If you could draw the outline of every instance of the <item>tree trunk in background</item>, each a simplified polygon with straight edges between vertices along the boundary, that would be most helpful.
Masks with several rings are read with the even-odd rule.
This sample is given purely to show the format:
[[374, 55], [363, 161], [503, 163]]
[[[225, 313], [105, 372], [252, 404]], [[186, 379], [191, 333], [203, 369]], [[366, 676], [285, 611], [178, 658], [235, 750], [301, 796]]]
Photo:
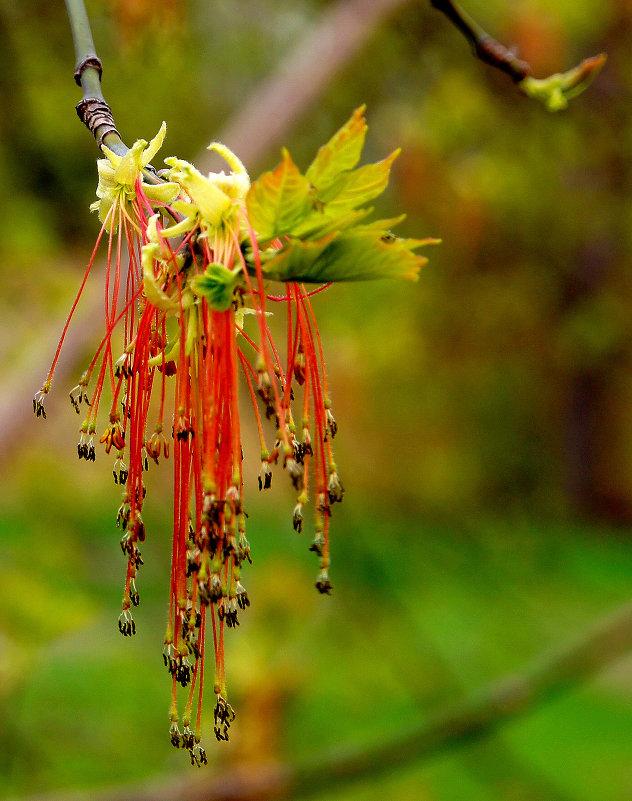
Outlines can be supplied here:
[[[628, 324], [620, 333], [620, 338], [610, 338], [596, 357], [590, 353], [579, 361], [574, 371], [568, 376], [566, 414], [566, 485], [571, 508], [581, 515], [612, 523], [632, 523], [632, 481], [628, 474], [624, 450], [630, 445], [626, 433], [632, 408], [632, 397], [627, 397], [617, 381], [617, 372], [631, 370], [626, 354], [632, 329]], [[568, 277], [564, 293], [563, 315], [581, 312], [582, 305], [598, 298], [605, 290], [615, 295], [620, 291], [627, 295], [632, 285], [625, 277], [629, 272], [628, 232], [629, 212], [627, 205], [632, 188], [632, 175], [629, 164], [623, 157], [624, 149], [611, 148], [607, 159], [596, 159], [583, 178], [585, 185], [595, 187], [590, 199], [598, 208], [610, 198], [607, 215], [600, 215], [609, 222], [600, 228], [597, 235], [588, 230], [578, 253], [575, 272]], [[599, 98], [600, 118], [620, 121], [620, 130], [612, 135], [625, 136], [629, 129], [625, 73], [632, 28], [629, 5], [622, 0], [607, 37], [610, 58], [602, 79], [593, 88]], [[588, 130], [585, 142], [591, 142]], [[585, 151], [590, 156], [590, 144]]]

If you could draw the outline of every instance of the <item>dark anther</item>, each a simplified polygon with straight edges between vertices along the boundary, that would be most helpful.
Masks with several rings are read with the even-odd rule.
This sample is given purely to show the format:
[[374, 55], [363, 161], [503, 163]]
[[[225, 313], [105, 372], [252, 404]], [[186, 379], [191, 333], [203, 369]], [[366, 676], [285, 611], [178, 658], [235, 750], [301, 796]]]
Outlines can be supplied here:
[[315, 585], [320, 594], [331, 594], [332, 586], [328, 578], [319, 578]]
[[80, 414], [80, 403], [85, 402], [89, 407], [90, 402], [85, 390], [85, 385], [80, 384], [69, 393], [70, 403], [77, 414]]
[[162, 364], [159, 364], [158, 367], [159, 372], [164, 373], [164, 375], [169, 377], [175, 375], [177, 371], [177, 364], [172, 360], [165, 363], [164, 368]]
[[225, 616], [226, 624], [229, 628], [233, 628], [239, 626], [238, 616], [237, 613], [237, 609], [231, 610], [226, 612]]
[[195, 543], [195, 529], [191, 520], [189, 520], [187, 534], [187, 543], [188, 547], [193, 547]]
[[123, 549], [123, 553], [127, 552], [129, 555], [129, 560], [137, 571], [144, 563], [143, 558], [140, 554], [140, 552], [134, 543], [130, 540], [124, 543], [125, 536], [121, 540], [121, 548]]
[[198, 743], [196, 743], [193, 748], [190, 752], [191, 762], [192, 765], [196, 765], [199, 767], [208, 764], [207, 756], [204, 748]]
[[217, 726], [222, 725], [227, 729], [235, 719], [236, 715], [233, 709], [222, 696], [219, 696], [214, 709], [214, 722]]
[[33, 398], [33, 410], [37, 418], [38, 417], [42, 417], [46, 420], [46, 414], [44, 406], [41, 400]]
[[268, 489], [271, 487], [272, 477], [272, 471], [268, 464], [260, 473], [258, 477], [259, 490]]
[[184, 689], [191, 681], [191, 668], [186, 657], [185, 658], [178, 656], [175, 667], [175, 675], [176, 679]]
[[217, 500], [212, 502], [208, 514], [209, 520], [213, 526], [219, 526], [221, 519], [221, 514], [223, 511], [225, 500]]
[[182, 746], [187, 749], [191, 751], [194, 746], [194, 735], [189, 726], [185, 726], [182, 733]]
[[332, 482], [331, 478], [328, 487], [328, 496], [330, 504], [337, 502], [342, 502], [344, 493], [344, 489], [340, 481], [337, 479]]
[[143, 522], [137, 519], [136, 537], [139, 542], [144, 542], [145, 538], [145, 527]]
[[187, 555], [187, 577], [190, 577], [193, 573], [197, 573], [201, 567], [198, 562], [199, 556], [199, 551], [195, 550], [191, 550]]
[[172, 745], [176, 748], [180, 748], [182, 737], [180, 733], [179, 729], [176, 723], [173, 723], [170, 728], [170, 740]]
[[325, 495], [320, 495], [317, 506], [317, 510], [323, 514], [331, 517], [331, 510], [329, 504]]
[[248, 541], [245, 537], [241, 537], [239, 542], [238, 551], [239, 561], [242, 562], [246, 559], [252, 565], [252, 560], [250, 552], [250, 546]]
[[125, 485], [128, 477], [128, 470], [125, 468], [121, 468], [118, 471], [113, 469], [113, 475], [115, 484]]
[[193, 633], [191, 632], [187, 638], [187, 644], [191, 653], [196, 661], [202, 657], [202, 652], [197, 642], [192, 640]]
[[221, 729], [218, 725], [214, 727], [214, 731], [217, 741], [224, 741], [229, 742], [228, 730], [228, 726], [224, 725]]
[[129, 504], [123, 503], [119, 508], [117, 512], [116, 522], [117, 526], [123, 530], [126, 530], [130, 515], [130, 509]]
[[336, 421], [332, 413], [330, 408], [326, 408], [325, 419], [324, 439], [326, 442], [329, 438], [334, 439], [336, 435], [338, 430], [338, 426]]
[[126, 608], [119, 617], [118, 622], [119, 630], [123, 636], [132, 636], [136, 634], [136, 630], [135, 623], [129, 611]]
[[233, 556], [237, 553], [237, 548], [235, 542], [231, 538], [224, 546], [222, 550], [222, 555], [224, 560], [228, 559]]
[[[119, 378], [123, 377], [127, 379], [132, 377], [133, 373], [130, 354], [126, 354], [122, 361], [117, 362], [115, 366], [115, 377]], [[123, 399], [121, 402], [122, 407], [125, 408], [125, 402]]]
[[294, 530], [298, 533], [302, 533], [303, 523], [303, 516], [302, 511], [300, 505], [297, 505], [294, 510], [293, 515], [293, 526]]
[[198, 590], [200, 601], [203, 605], [207, 606], [211, 603], [219, 601], [222, 597], [222, 584], [220, 576], [217, 574], [213, 573], [210, 578], [210, 582], [199, 582], [198, 586]]
[[221, 578], [219, 574], [213, 573], [211, 576], [209, 592], [211, 601], [215, 602], [220, 600], [222, 596], [222, 585]]
[[303, 482], [304, 468], [293, 458], [287, 458], [284, 465], [289, 475], [295, 490], [300, 491], [303, 487]]
[[210, 553], [214, 553], [217, 549], [221, 538], [219, 528], [213, 524], [212, 530], [209, 529], [209, 522], [208, 520], [202, 523], [198, 543], [200, 550]]
[[177, 667], [181, 660], [181, 657], [176, 657], [174, 647], [172, 643], [170, 643], [165, 645], [162, 656], [165, 667], [167, 667], [169, 673], [172, 675], [176, 674]]
[[303, 444], [297, 441], [294, 446], [294, 457], [298, 464], [304, 464], [304, 458], [305, 452]]
[[311, 544], [309, 548], [309, 552], [315, 552], [318, 556], [322, 557], [323, 553], [324, 539], [321, 537], [316, 537]]
[[294, 376], [299, 386], [304, 384], [306, 372], [305, 367], [305, 360], [304, 351], [302, 345], [301, 345], [298, 350], [295, 361], [294, 368]]
[[88, 54], [83, 60], [78, 63], [74, 73], [74, 79], [78, 86], [81, 86], [81, 77], [86, 68], [93, 68], [97, 70], [99, 74], [99, 79], [101, 80], [103, 70], [101, 61], [96, 54]]

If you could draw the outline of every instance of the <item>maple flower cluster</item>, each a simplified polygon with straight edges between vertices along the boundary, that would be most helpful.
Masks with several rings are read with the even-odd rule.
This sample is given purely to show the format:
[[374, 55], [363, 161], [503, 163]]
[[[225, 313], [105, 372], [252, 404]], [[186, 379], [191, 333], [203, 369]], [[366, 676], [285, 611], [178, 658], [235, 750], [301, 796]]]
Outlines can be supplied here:
[[[314, 535], [310, 548], [319, 559], [316, 589], [329, 594], [329, 529], [332, 506], [344, 497], [331, 443], [338, 427], [333, 417], [322, 348], [310, 296], [332, 282], [396, 277], [414, 280], [425, 259], [413, 251], [432, 240], [397, 239], [389, 229], [403, 218], [366, 223], [367, 203], [385, 190], [397, 151], [381, 162], [357, 168], [367, 129], [361, 107], [320, 151], [303, 176], [285, 149], [280, 164], [252, 184], [241, 161], [221, 143], [209, 145], [226, 161], [230, 171], [203, 175], [187, 161], [170, 157], [159, 177], [150, 165], [164, 141], [165, 125], [150, 143], [140, 139], [123, 157], [104, 147], [98, 165], [97, 210], [102, 227], [47, 378], [32, 402], [37, 416], [45, 416], [44, 404], [67, 329], [103, 240], [107, 251], [105, 274], [105, 333], [95, 354], [69, 399], [81, 419], [78, 458], [94, 462], [99, 444], [114, 458], [113, 474], [123, 493], [117, 519], [127, 566], [119, 628], [125, 637], [136, 633], [132, 609], [140, 604], [137, 575], [143, 563], [145, 476], [149, 463], [171, 458], [174, 472], [173, 544], [168, 619], [162, 655], [172, 683], [170, 742], [189, 751], [192, 765], [208, 761], [200, 740], [206, 641], [212, 637], [215, 736], [225, 741], [235, 714], [228, 701], [224, 656], [226, 630], [235, 628], [251, 601], [242, 581], [242, 567], [251, 561], [244, 507], [244, 477], [238, 397], [242, 381], [250, 397], [261, 448], [258, 489], [269, 489], [274, 464], [284, 468], [297, 495], [291, 518], [295, 531], [302, 531], [305, 506], [313, 499]], [[286, 307], [287, 335], [283, 352], [275, 345], [268, 323], [268, 306]], [[97, 423], [102, 402], [108, 404], [108, 421], [102, 434]], [[268, 294], [271, 280], [285, 283], [283, 295]], [[185, 689], [184, 711], [178, 711], [178, 686]]]

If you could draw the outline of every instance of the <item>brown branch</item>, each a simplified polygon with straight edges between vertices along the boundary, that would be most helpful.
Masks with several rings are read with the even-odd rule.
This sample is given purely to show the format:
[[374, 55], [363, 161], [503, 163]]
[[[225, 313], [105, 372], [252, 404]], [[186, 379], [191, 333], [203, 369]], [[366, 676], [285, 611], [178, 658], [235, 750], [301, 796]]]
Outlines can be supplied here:
[[488, 64], [508, 74], [514, 82], [519, 82], [532, 72], [528, 63], [518, 58], [514, 53], [484, 31], [482, 27], [477, 23], [459, 6], [451, 0], [431, 0], [431, 6], [442, 12], [463, 35], [470, 44], [476, 57]]
[[98, 147], [101, 149], [107, 136], [111, 138], [114, 134], [119, 141], [120, 135], [116, 128], [111, 110], [108, 104], [105, 100], [94, 97], [85, 97], [76, 105], [76, 110], [80, 119], [92, 134], [97, 142]]
[[606, 62], [606, 55], [602, 54], [585, 60], [576, 67], [562, 74], [557, 73], [541, 80], [531, 77], [531, 66], [526, 62], [518, 58], [515, 52], [502, 44], [491, 36], [456, 3], [451, 0], [430, 0], [432, 6], [443, 13], [463, 35], [471, 45], [475, 56], [485, 63], [506, 73], [520, 88], [523, 93], [541, 101], [551, 111], [556, 111], [566, 108], [568, 100], [582, 93], [600, 72]]
[[306, 798], [360, 779], [374, 778], [407, 764], [421, 762], [492, 734], [504, 724], [539, 708], [546, 703], [593, 677], [632, 648], [632, 603], [627, 603], [586, 630], [571, 643], [542, 655], [519, 673], [493, 682], [480, 692], [451, 709], [444, 711], [376, 744], [332, 749], [307, 762], [288, 766], [267, 764], [234, 770], [227, 774], [216, 776], [199, 773], [191, 777], [156, 782], [149, 785], [107, 791], [44, 796], [30, 801], [167, 801], [274, 801], [285, 798]]

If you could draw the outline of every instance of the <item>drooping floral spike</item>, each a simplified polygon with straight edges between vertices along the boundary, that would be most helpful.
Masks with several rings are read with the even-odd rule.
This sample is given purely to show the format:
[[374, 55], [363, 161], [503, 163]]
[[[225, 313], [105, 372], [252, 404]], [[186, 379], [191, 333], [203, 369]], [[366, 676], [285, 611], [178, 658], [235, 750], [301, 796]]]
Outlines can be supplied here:
[[[389, 230], [403, 218], [367, 223], [368, 203], [385, 189], [397, 151], [379, 163], [357, 168], [367, 131], [362, 107], [320, 151], [303, 176], [285, 149], [280, 164], [252, 184], [240, 159], [218, 142], [209, 147], [225, 159], [231, 171], [203, 175], [189, 162], [169, 157], [163, 178], [149, 166], [165, 138], [165, 125], [149, 144], [140, 139], [122, 158], [104, 147], [105, 158], [98, 161], [97, 210], [102, 227], [47, 378], [33, 402], [35, 414], [45, 417], [44, 402], [68, 326], [104, 237], [107, 242], [104, 303], [105, 333], [97, 352], [69, 398], [77, 414], [87, 410], [80, 429], [79, 458], [96, 460], [97, 417], [105, 385], [109, 386], [109, 420], [98, 442], [114, 457], [113, 478], [123, 489], [117, 519], [127, 566], [119, 628], [126, 637], [136, 633], [132, 610], [140, 601], [137, 579], [145, 530], [142, 515], [146, 492], [144, 474], [150, 463], [172, 458], [174, 474], [173, 539], [168, 621], [162, 656], [172, 681], [170, 742], [189, 751], [192, 764], [206, 764], [206, 754], [200, 743], [206, 637], [213, 638], [214, 730], [217, 740], [227, 740], [235, 713], [228, 702], [224, 654], [226, 630], [235, 628], [251, 601], [242, 581], [242, 567], [251, 561], [244, 506], [244, 477], [238, 397], [242, 381], [251, 401], [261, 448], [261, 463], [255, 470], [260, 491], [270, 488], [274, 464], [284, 468], [297, 495], [291, 514], [293, 529], [303, 531], [305, 509], [312, 497], [314, 534], [310, 547], [319, 559], [316, 589], [330, 594], [329, 528], [332, 508], [344, 495], [331, 443], [338, 429], [332, 411], [322, 346], [310, 297], [333, 282], [395, 277], [414, 280], [426, 260], [413, 251], [436, 240], [397, 239]], [[286, 308], [287, 334], [283, 350], [275, 344], [267, 321], [271, 308]], [[282, 295], [268, 294], [270, 281], [285, 282]], [[178, 686], [185, 689], [184, 713], [178, 712]]]

